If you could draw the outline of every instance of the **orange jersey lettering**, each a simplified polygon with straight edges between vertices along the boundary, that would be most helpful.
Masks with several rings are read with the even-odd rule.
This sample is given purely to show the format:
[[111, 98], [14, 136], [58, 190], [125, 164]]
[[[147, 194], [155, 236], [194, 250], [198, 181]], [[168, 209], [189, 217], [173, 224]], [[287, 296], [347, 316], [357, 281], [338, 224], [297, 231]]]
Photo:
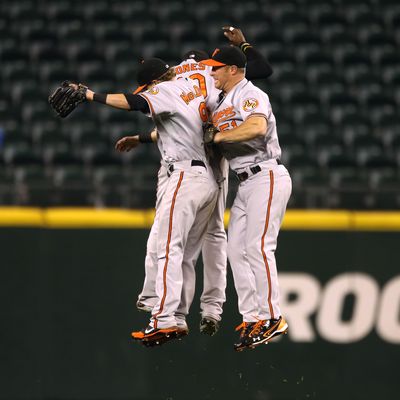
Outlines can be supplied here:
[[175, 68], [175, 73], [178, 75], [188, 72], [192, 71], [196, 71], [205, 70], [206, 66], [202, 64], [196, 63], [190, 63], [192, 64], [185, 63], [187, 64], [182, 64], [176, 67]]
[[236, 113], [234, 110], [234, 106], [232, 106], [219, 111], [214, 113], [212, 118], [214, 126], [215, 125], [216, 125], [223, 121], [224, 121], [233, 117], [237, 114]]
[[193, 86], [194, 88], [194, 92], [191, 91], [186, 93], [183, 92], [180, 96], [184, 102], [188, 105], [190, 102], [191, 101], [198, 97], [202, 96], [202, 93], [199, 87], [197, 86]]

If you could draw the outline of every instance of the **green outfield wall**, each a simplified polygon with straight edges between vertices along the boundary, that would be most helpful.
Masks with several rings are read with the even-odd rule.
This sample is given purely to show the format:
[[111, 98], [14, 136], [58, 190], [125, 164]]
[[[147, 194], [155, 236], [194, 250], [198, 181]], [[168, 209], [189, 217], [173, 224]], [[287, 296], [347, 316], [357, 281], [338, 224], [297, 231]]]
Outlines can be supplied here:
[[[1, 279], [0, 290], [1, 317], [0, 374], [0, 399], [53, 400], [185, 400], [226, 399], [254, 400], [307, 399], [396, 399], [399, 393], [400, 327], [400, 233], [391, 219], [391, 227], [385, 227], [374, 222], [362, 222], [370, 228], [356, 227], [353, 214], [347, 227], [329, 228], [325, 221], [321, 225], [315, 224], [306, 230], [288, 226], [281, 232], [277, 255], [280, 277], [282, 307], [289, 324], [289, 335], [276, 342], [252, 351], [236, 353], [231, 349], [236, 336], [233, 328], [241, 322], [237, 311], [236, 298], [230, 271], [228, 277], [227, 301], [220, 332], [213, 338], [203, 336], [198, 332], [199, 314], [198, 298], [201, 291], [201, 265], [199, 261], [196, 297], [188, 320], [191, 332], [184, 340], [153, 349], [144, 348], [130, 339], [130, 331], [145, 326], [148, 316], [135, 310], [135, 301], [143, 280], [143, 264], [148, 228], [119, 227], [112, 229], [112, 217], [106, 228], [76, 227], [71, 221], [69, 226], [48, 223], [13, 223], [0, 218]], [[146, 226], [147, 216], [141, 223]]]

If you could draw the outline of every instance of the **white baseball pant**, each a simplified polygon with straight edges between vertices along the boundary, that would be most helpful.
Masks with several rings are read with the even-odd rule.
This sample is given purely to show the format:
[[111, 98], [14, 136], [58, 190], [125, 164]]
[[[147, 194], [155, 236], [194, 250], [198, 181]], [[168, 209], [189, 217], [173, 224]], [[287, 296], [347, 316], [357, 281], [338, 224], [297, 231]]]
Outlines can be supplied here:
[[240, 184], [231, 211], [228, 232], [228, 257], [233, 274], [235, 287], [238, 297], [238, 306], [244, 322], [254, 322], [258, 320], [275, 319], [281, 315], [279, 304], [279, 291], [275, 252], [277, 245], [277, 238], [291, 192], [292, 186], [290, 175], [284, 166], [276, 164], [276, 160], [271, 160], [260, 163], [261, 171], [255, 174], [249, 173], [249, 178]]
[[152, 313], [151, 324], [156, 328], [163, 328], [179, 325], [175, 315], [181, 302], [182, 290], [183, 286], [195, 287], [194, 274], [184, 271], [188, 266], [191, 270], [191, 263], [183, 263], [185, 253], [192, 252], [190, 248], [186, 251], [186, 244], [201, 243], [205, 234], [209, 219], [215, 207], [218, 193], [218, 188], [210, 168], [205, 168], [201, 166], [191, 166], [191, 161], [174, 162], [174, 169], [168, 180], [167, 187], [160, 204], [157, 241], [158, 269], [156, 283], [157, 302], [154, 307]]
[[[220, 185], [217, 202], [208, 224], [202, 247], [199, 247], [199, 242], [187, 244], [183, 260], [185, 264], [184, 273], [189, 276], [183, 278], [187, 281], [195, 280], [195, 266], [201, 249], [204, 269], [203, 291], [200, 300], [201, 316], [208, 316], [221, 321], [222, 307], [226, 299], [225, 293], [226, 285], [227, 251], [227, 239], [224, 224], [224, 215], [228, 186], [228, 164], [225, 159], [222, 166], [224, 178]], [[161, 165], [158, 175], [157, 198], [155, 218], [148, 238], [145, 262], [145, 279], [143, 288], [138, 298], [140, 302], [153, 308], [156, 303], [157, 299], [155, 285], [157, 270], [157, 238], [159, 219], [159, 204], [164, 193], [168, 182], [167, 168]], [[193, 300], [195, 287], [187, 284], [183, 287], [181, 302], [176, 317], [182, 321], [188, 313]]]

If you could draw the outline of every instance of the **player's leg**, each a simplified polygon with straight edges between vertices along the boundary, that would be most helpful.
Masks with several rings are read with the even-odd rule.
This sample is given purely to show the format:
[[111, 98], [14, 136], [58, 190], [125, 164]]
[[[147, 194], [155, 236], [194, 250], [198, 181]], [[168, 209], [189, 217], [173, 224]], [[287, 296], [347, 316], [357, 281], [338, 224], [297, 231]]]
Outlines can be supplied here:
[[246, 231], [248, 222], [244, 204], [241, 197], [241, 190], [240, 186], [230, 212], [230, 219], [228, 229], [228, 248], [227, 252], [229, 261], [233, 275], [234, 283], [238, 299], [238, 305], [239, 311], [243, 318], [243, 322], [254, 322], [258, 309], [258, 303], [257, 299], [255, 278], [247, 258], [245, 245]]
[[178, 326], [183, 326], [186, 322], [186, 316], [187, 316], [194, 297], [195, 289], [195, 268], [203, 243], [209, 220], [215, 206], [215, 202], [208, 204], [197, 213], [196, 218], [189, 233], [186, 244], [182, 263], [183, 279], [183, 284], [180, 304], [175, 315], [177, 320]]
[[246, 184], [248, 227], [246, 237], [246, 251], [255, 279], [257, 291], [259, 324], [249, 333], [253, 338], [253, 345], [264, 343], [276, 335], [286, 332], [288, 326], [281, 315], [279, 304], [279, 289], [275, 253], [279, 231], [291, 192], [291, 179], [286, 169], [282, 165], [270, 170], [265, 170], [250, 178]]
[[156, 207], [156, 212], [153, 224], [147, 241], [145, 263], [145, 278], [142, 290], [138, 297], [137, 308], [142, 311], [150, 312], [156, 303], [157, 299], [156, 288], [155, 289], [158, 265], [157, 250], [158, 218], [159, 220], [159, 206], [168, 182], [167, 170], [165, 166], [161, 165], [158, 174], [157, 194]]
[[142, 311], [151, 312], [152, 308], [153, 308], [157, 301], [157, 296], [155, 288], [157, 272], [157, 244], [158, 222], [158, 213], [156, 212], [155, 218], [152, 226], [150, 232], [147, 243], [145, 261], [145, 277], [143, 287], [141, 292], [138, 297], [138, 300], [136, 304], [138, 309]]
[[278, 280], [275, 256], [278, 235], [291, 191], [291, 182], [289, 174], [280, 172], [285, 168], [280, 166], [274, 169], [263, 171], [251, 178], [246, 186], [247, 202], [248, 226], [246, 237], [246, 250], [251, 267], [256, 278], [257, 292], [259, 308], [257, 316], [261, 319], [273, 319], [280, 316]]
[[174, 171], [169, 180], [167, 189], [161, 204], [159, 225], [158, 244], [158, 270], [156, 286], [158, 301], [153, 310], [152, 323], [154, 327], [176, 326], [175, 314], [179, 306], [182, 291], [183, 279], [182, 264], [184, 251], [189, 233], [195, 221], [197, 214], [211, 202], [215, 202], [216, 188], [206, 170], [202, 167], [193, 167], [188, 171]]
[[237, 294], [239, 311], [242, 316], [242, 323], [235, 329], [240, 331], [239, 339], [234, 345], [235, 350], [240, 351], [248, 346], [248, 335], [250, 331], [257, 322], [258, 303], [257, 298], [255, 277], [253, 273], [247, 258], [245, 244], [246, 232], [248, 223], [245, 208], [245, 204], [241, 195], [241, 189], [240, 186], [231, 210], [230, 219], [228, 230], [228, 257], [231, 267], [233, 275], [235, 287]]
[[203, 291], [200, 300], [201, 313], [202, 317], [200, 325], [201, 332], [211, 335], [215, 334], [219, 327], [219, 323], [223, 309], [223, 305], [226, 299], [225, 291], [226, 287], [227, 259], [227, 237], [224, 225], [224, 215], [226, 204], [226, 199], [228, 186], [227, 169], [225, 174], [226, 178], [220, 185], [217, 202], [208, 224], [202, 248], [203, 272], [204, 277], [203, 284]]

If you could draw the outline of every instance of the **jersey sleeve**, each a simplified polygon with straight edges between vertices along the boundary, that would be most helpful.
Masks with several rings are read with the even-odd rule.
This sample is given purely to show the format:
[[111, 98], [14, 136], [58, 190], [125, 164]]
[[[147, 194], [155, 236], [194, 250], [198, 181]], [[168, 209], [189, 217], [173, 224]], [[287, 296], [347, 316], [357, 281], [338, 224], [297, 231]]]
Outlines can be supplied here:
[[239, 100], [240, 101], [239, 108], [241, 116], [244, 121], [251, 116], [260, 116], [264, 117], [268, 120], [269, 116], [272, 111], [270, 102], [267, 94], [255, 90], [251, 90], [243, 93]]
[[151, 116], [154, 117], [161, 114], [170, 114], [174, 113], [174, 104], [171, 100], [172, 96], [172, 92], [168, 85], [159, 84], [154, 86], [150, 89], [145, 91], [145, 92], [138, 94], [145, 99], [149, 106]]

